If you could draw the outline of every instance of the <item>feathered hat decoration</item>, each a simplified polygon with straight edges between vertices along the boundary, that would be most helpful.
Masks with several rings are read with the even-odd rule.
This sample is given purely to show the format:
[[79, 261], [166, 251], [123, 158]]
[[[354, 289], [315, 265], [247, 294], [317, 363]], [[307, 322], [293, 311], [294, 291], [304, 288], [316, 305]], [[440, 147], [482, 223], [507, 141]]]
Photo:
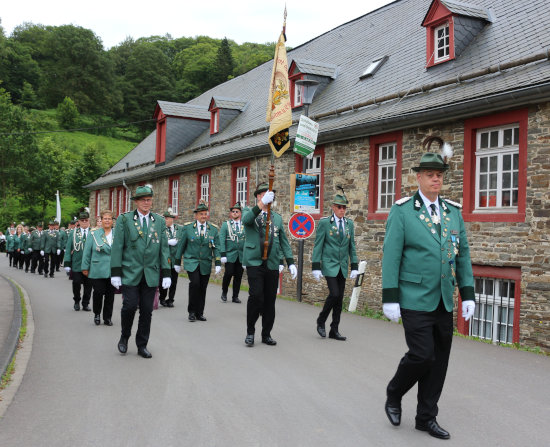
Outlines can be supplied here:
[[441, 151], [441, 155], [444, 161], [444, 163], [448, 164], [448, 160], [453, 157], [453, 149], [451, 145], [449, 143], [445, 142], [442, 146]]

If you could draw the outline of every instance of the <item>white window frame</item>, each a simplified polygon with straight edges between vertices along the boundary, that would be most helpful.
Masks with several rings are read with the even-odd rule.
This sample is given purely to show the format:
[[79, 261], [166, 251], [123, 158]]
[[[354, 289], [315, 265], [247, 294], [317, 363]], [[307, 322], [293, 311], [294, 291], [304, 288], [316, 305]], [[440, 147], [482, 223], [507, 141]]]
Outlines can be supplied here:
[[240, 166], [236, 168], [236, 176], [235, 193], [236, 201], [240, 203], [242, 207], [245, 206], [247, 202], [246, 201], [247, 196], [248, 180], [248, 166]]
[[219, 109], [217, 110], [212, 111], [213, 127], [212, 133], [214, 134], [219, 132], [219, 118], [218, 113], [219, 115]]
[[[377, 188], [378, 192], [377, 203], [377, 212], [388, 212], [395, 201], [396, 178], [397, 162], [397, 142], [389, 142], [387, 143], [382, 143], [378, 145], [378, 157]], [[391, 169], [393, 172], [393, 178], [388, 177], [387, 172]], [[392, 152], [392, 157], [384, 156], [386, 154], [387, 156], [390, 149]], [[382, 205], [385, 198], [385, 206]], [[391, 191], [389, 191], [389, 186], [391, 186]], [[384, 176], [384, 171], [387, 175]]]
[[96, 195], [96, 202], [95, 206], [96, 216], [98, 216], [100, 212], [101, 193], [99, 190]]
[[[450, 25], [448, 21], [446, 23], [433, 29], [434, 47], [434, 60], [436, 63], [450, 59]], [[442, 48], [445, 54], [441, 57], [438, 56], [438, 52]], [[439, 41], [443, 39], [444, 46], [440, 48], [439, 45]], [[440, 38], [438, 35], [440, 30], [443, 30], [443, 36]]]
[[125, 207], [125, 212], [129, 212], [131, 208], [131, 192], [129, 189], [125, 189], [126, 194]]
[[210, 174], [208, 173], [203, 173], [200, 177], [200, 187], [201, 195], [200, 200], [202, 200], [207, 204], [209, 203], [209, 199], [210, 179]]
[[306, 158], [306, 165], [305, 174], [315, 175], [316, 177], [315, 201], [316, 205], [314, 210], [310, 210], [312, 214], [317, 214], [321, 213], [320, 205], [321, 201], [320, 193], [321, 189], [321, 176], [323, 167], [322, 164], [322, 155], [314, 155], [310, 158]]
[[123, 197], [124, 189], [117, 189], [117, 215], [119, 215], [124, 212], [123, 207], [124, 206], [123, 201]]
[[[475, 195], [475, 205], [474, 212], [496, 212], [500, 213], [505, 212], [518, 213], [518, 205], [509, 205], [503, 206], [502, 201], [505, 192], [509, 192], [511, 204], [513, 201], [513, 195], [515, 190], [519, 201], [519, 123], [514, 123], [508, 125], [482, 129], [478, 129], [476, 133], [476, 149], [475, 154], [476, 160]], [[488, 201], [484, 207], [480, 205], [481, 174], [487, 175], [486, 187], [483, 191], [493, 191], [496, 196], [496, 201], [495, 205], [491, 206], [490, 201], [491, 196], [487, 195]], [[490, 157], [497, 157], [497, 164], [496, 171], [481, 172], [481, 158], [488, 158], [487, 162], [490, 166]], [[512, 144], [504, 147], [504, 134], [506, 130], [512, 130]], [[482, 134], [488, 134], [489, 147], [485, 148], [481, 148], [481, 144]], [[490, 147], [491, 134], [495, 132], [498, 133], [498, 139], [497, 146]], [[511, 158], [511, 166], [510, 170], [504, 171], [504, 157], [509, 155]], [[510, 186], [503, 189], [503, 177], [506, 173], [510, 175]], [[490, 188], [490, 173], [496, 174], [496, 188]], [[514, 170], [514, 156], [517, 157], [517, 164]], [[514, 184], [514, 174], [516, 174], [516, 181]], [[513, 143], [515, 139], [518, 143]]]
[[303, 86], [294, 82], [294, 107], [297, 107], [303, 105], [303, 92], [304, 94]]
[[[475, 312], [469, 324], [469, 335], [483, 339], [491, 340], [491, 342], [509, 344], [513, 343], [515, 298], [515, 281], [511, 279], [505, 279], [489, 277], [479, 277], [475, 276], [476, 288], [475, 297], [476, 307]], [[507, 295], [503, 296], [501, 291], [504, 283], [507, 283], [508, 291]], [[493, 287], [492, 291], [487, 291], [488, 281], [492, 281]], [[483, 291], [478, 290], [479, 281], [483, 281]], [[503, 331], [503, 338], [500, 337]]]
[[115, 201], [116, 197], [116, 189], [113, 188], [110, 192], [110, 199], [111, 211], [115, 211], [113, 210], [116, 209], [116, 205]]
[[178, 215], [178, 211], [179, 191], [179, 180], [177, 179], [172, 179], [171, 182], [171, 206], [172, 210], [175, 215]]

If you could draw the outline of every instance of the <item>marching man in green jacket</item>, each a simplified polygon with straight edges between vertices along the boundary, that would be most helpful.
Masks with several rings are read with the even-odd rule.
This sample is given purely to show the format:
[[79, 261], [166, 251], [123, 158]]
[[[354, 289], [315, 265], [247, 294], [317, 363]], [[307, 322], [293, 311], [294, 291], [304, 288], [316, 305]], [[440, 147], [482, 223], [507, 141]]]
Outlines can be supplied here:
[[188, 272], [189, 280], [189, 302], [188, 307], [189, 321], [206, 321], [204, 313], [206, 293], [212, 266], [212, 260], [215, 260], [215, 275], [219, 274], [221, 270], [218, 229], [215, 225], [207, 222], [208, 207], [202, 200], [194, 211], [196, 221], [184, 224], [182, 237], [178, 244], [176, 260], [178, 266], [181, 262], [181, 257], [183, 256], [184, 269]]
[[415, 170], [419, 189], [414, 196], [400, 199], [392, 206], [387, 222], [383, 250], [382, 273], [382, 290], [383, 311], [387, 318], [397, 323], [401, 316], [409, 350], [401, 360], [394, 376], [387, 387], [386, 414], [392, 425], [397, 426], [401, 420], [401, 398], [418, 382], [416, 429], [428, 432], [431, 436], [447, 440], [451, 435], [437, 423], [438, 403], [444, 384], [453, 335], [453, 292], [458, 285], [462, 302], [462, 315], [467, 321], [475, 312], [474, 284], [468, 243], [463, 219], [460, 212], [460, 204], [439, 197], [445, 171], [450, 167], [439, 154], [425, 153]]
[[249, 296], [247, 304], [247, 335], [245, 339], [246, 346], [250, 347], [254, 345], [255, 325], [260, 315], [262, 315], [262, 343], [272, 346], [276, 345], [276, 341], [270, 336], [275, 318], [275, 305], [281, 262], [285, 258], [293, 280], [297, 277], [297, 270], [294, 262], [291, 248], [286, 235], [281, 215], [273, 211], [270, 212], [270, 219], [267, 260], [263, 260], [264, 245], [267, 217], [267, 206], [274, 201], [275, 191], [268, 190], [268, 183], [261, 183], [254, 193], [257, 203], [253, 208], [245, 208], [242, 219], [245, 229], [246, 240], [243, 255], [243, 265], [247, 270], [249, 286]]
[[31, 254], [31, 273], [34, 274], [37, 269], [40, 276], [43, 272], [43, 263], [44, 265], [43, 257], [40, 253], [41, 238], [42, 236], [43, 223], [39, 222], [36, 229], [32, 231], [30, 236], [29, 247], [28, 249]]
[[347, 339], [339, 333], [339, 326], [349, 262], [351, 262], [350, 279], [354, 279], [358, 274], [358, 261], [356, 253], [353, 222], [345, 216], [348, 201], [344, 194], [336, 194], [333, 200], [332, 207], [333, 214], [329, 217], [325, 217], [320, 220], [317, 228], [312, 257], [312, 274], [318, 282], [324, 275], [330, 292], [317, 319], [317, 331], [322, 338], [326, 337], [325, 323], [332, 310], [332, 320], [329, 338], [343, 341]]
[[242, 278], [244, 271], [242, 267], [243, 253], [245, 238], [244, 230], [241, 219], [242, 211], [242, 207], [238, 201], [235, 205], [230, 208], [230, 219], [223, 222], [220, 231], [220, 245], [221, 261], [225, 266], [225, 270], [222, 283], [222, 293], [221, 298], [223, 302], [227, 302], [227, 293], [232, 277], [233, 279], [233, 285], [232, 302], [237, 303], [241, 303], [238, 297]]
[[111, 251], [111, 284], [116, 288], [122, 288], [123, 302], [121, 313], [121, 336], [117, 346], [120, 353], [126, 354], [134, 318], [136, 311], [139, 306], [140, 313], [136, 335], [136, 343], [139, 355], [144, 358], [151, 358], [152, 354], [148, 351], [147, 346], [149, 338], [154, 298], [160, 275], [162, 279], [162, 287], [166, 289], [171, 286], [170, 269], [170, 256], [169, 247], [166, 235], [164, 218], [158, 214], [150, 212], [153, 200], [153, 190], [151, 185], [136, 187], [136, 192], [132, 198], [135, 202], [136, 210], [119, 215], [116, 222]]
[[[160, 287], [159, 296], [159, 302], [161, 306], [172, 308], [174, 307], [174, 301], [179, 273], [181, 270], [181, 266], [176, 263], [177, 246], [183, 235], [183, 226], [174, 223], [174, 219], [178, 216], [173, 212], [172, 208], [168, 208], [166, 212], [163, 214], [166, 224], [166, 234], [170, 251], [171, 279], [171, 284], [169, 290]], [[165, 299], [168, 294], [168, 300]]]
[[60, 251], [58, 248], [58, 232], [55, 228], [55, 220], [49, 220], [49, 230], [42, 233], [40, 249], [41, 256], [44, 256], [44, 277], [48, 277], [48, 267], [49, 269], [49, 274], [50, 278], [54, 278], [54, 274], [57, 256]]

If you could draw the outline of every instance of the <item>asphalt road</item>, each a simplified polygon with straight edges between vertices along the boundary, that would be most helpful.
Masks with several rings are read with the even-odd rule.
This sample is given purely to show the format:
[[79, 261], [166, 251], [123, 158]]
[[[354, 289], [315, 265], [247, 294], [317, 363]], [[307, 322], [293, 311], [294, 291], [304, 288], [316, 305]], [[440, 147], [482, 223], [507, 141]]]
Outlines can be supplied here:
[[246, 294], [241, 292], [242, 304], [220, 302], [220, 287], [210, 283], [205, 313], [208, 322], [187, 322], [187, 280], [180, 278], [174, 308], [154, 311], [149, 346], [154, 358], [147, 360], [137, 356], [133, 339], [126, 357], [119, 354], [116, 347], [120, 332], [120, 294], [115, 297], [114, 327], [95, 326], [91, 312], [73, 311], [70, 284], [62, 271], [52, 280], [10, 269], [0, 260], [0, 273], [13, 278], [26, 289], [31, 301], [35, 328], [33, 350], [22, 382], [0, 425], [0, 446], [336, 446], [429, 446], [438, 444], [468, 446], [548, 446], [548, 415], [550, 411], [550, 358], [462, 339], [455, 338], [445, 389], [440, 402], [439, 424], [451, 432], [451, 441], [440, 441], [414, 429], [415, 388], [403, 399], [403, 423], [397, 428], [390, 425], [384, 413], [385, 388], [406, 348], [401, 326], [344, 313], [340, 329], [349, 339], [345, 342], [319, 338], [314, 327], [319, 308], [278, 299], [275, 326], [272, 336], [279, 342], [274, 348], [257, 342], [253, 348], [244, 347]]

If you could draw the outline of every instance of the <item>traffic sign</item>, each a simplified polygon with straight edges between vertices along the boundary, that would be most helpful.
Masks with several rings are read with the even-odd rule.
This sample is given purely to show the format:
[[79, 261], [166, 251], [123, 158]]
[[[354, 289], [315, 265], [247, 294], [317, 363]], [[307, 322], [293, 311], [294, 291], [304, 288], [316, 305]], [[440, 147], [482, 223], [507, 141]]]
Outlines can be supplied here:
[[290, 217], [288, 224], [289, 231], [292, 236], [297, 239], [306, 239], [310, 237], [313, 233], [315, 229], [315, 222], [311, 215], [304, 213], [295, 213]]

